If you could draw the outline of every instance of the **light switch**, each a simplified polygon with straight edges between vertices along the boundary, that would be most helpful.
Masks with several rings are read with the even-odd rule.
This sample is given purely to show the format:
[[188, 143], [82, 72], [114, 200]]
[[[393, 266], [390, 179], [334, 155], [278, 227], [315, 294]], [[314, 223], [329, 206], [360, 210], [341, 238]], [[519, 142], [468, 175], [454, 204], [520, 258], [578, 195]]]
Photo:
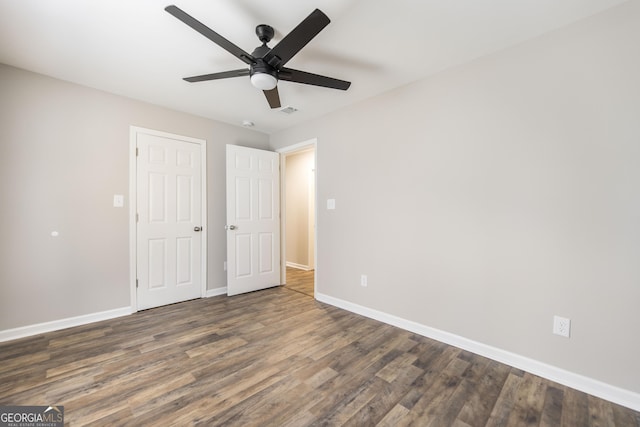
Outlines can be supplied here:
[[327, 199], [327, 209], [330, 210], [335, 210], [336, 208], [336, 203], [335, 199]]
[[113, 206], [116, 207], [123, 207], [124, 205], [124, 197], [123, 195], [115, 194], [113, 198]]

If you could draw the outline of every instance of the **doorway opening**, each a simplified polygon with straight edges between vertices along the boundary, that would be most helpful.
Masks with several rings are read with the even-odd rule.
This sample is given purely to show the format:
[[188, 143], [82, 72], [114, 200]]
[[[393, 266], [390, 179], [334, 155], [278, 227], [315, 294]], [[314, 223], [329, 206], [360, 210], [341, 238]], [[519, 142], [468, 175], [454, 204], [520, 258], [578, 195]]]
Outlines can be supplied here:
[[282, 157], [282, 211], [283, 216], [282, 237], [283, 282], [288, 289], [314, 297], [315, 293], [316, 273], [316, 228], [315, 224], [316, 212], [316, 142], [312, 140], [280, 150]]

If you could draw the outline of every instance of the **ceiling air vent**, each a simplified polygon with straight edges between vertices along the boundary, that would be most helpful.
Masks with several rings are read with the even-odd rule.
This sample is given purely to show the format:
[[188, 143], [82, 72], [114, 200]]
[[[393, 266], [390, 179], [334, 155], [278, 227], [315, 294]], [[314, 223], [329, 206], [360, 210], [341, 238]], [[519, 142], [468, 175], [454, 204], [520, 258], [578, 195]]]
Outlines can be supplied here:
[[297, 111], [299, 111], [295, 108], [290, 106], [285, 106], [280, 109], [280, 111], [286, 114], [291, 114]]

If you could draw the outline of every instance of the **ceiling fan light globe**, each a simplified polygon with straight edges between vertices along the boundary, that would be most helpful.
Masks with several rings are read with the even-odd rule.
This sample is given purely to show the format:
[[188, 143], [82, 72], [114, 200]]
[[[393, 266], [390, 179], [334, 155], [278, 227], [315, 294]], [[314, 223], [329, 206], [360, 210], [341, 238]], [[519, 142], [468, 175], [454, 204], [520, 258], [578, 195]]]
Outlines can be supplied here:
[[275, 88], [277, 84], [277, 79], [273, 75], [265, 73], [253, 73], [250, 79], [253, 86], [261, 90], [271, 90]]

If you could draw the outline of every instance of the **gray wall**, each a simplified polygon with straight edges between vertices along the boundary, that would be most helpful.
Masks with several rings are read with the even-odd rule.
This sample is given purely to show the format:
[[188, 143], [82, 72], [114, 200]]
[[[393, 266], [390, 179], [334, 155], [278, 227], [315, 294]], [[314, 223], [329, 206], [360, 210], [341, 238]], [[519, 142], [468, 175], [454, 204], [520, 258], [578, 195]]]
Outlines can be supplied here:
[[[271, 146], [275, 149], [317, 137], [318, 223], [317, 289], [320, 293], [375, 309], [640, 393], [640, 371], [636, 366], [640, 351], [640, 132], [640, 2], [629, 3], [521, 45], [415, 83], [315, 121], [272, 135]], [[572, 319], [572, 336], [569, 340], [551, 334], [553, 314]], [[336, 211], [325, 210], [327, 198], [336, 198]], [[368, 287], [360, 287], [360, 274], [368, 274]]]
[[[6, 66], [0, 64], [0, 330], [130, 306], [129, 272], [128, 205], [123, 210], [112, 207], [114, 194], [123, 194], [128, 204], [129, 166], [129, 126], [134, 125], [198, 138], [207, 139], [208, 196], [208, 289], [227, 286], [223, 263], [226, 259], [225, 208], [225, 144], [236, 144], [264, 149], [269, 144], [267, 135], [143, 103]], [[50, 237], [53, 230], [60, 232], [57, 238]]]

